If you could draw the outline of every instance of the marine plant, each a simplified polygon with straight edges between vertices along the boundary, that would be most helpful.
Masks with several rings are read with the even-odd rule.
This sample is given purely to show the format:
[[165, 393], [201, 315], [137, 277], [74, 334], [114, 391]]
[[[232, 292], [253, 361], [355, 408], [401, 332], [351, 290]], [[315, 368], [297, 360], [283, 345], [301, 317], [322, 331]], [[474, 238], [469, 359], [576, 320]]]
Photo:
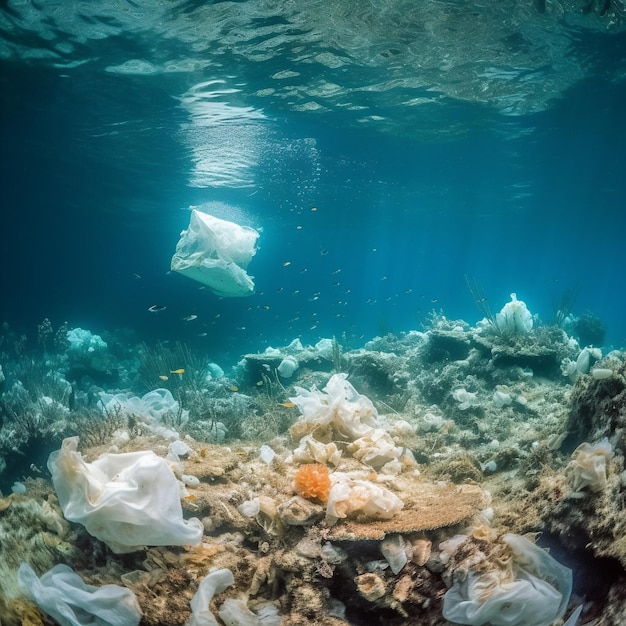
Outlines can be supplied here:
[[28, 472], [30, 467], [34, 465], [44, 465], [46, 457], [51, 448], [55, 446], [68, 431], [70, 427], [68, 419], [70, 412], [68, 387], [66, 380], [56, 394], [46, 395], [36, 388], [28, 389], [18, 379], [9, 390], [0, 395], [0, 475], [7, 465], [11, 472], [11, 476], [3, 475], [3, 479], [10, 481], [21, 477]]
[[4, 362], [12, 359], [16, 360], [22, 357], [27, 353], [28, 345], [28, 338], [25, 334], [14, 331], [7, 322], [3, 322], [0, 328], [0, 356]]
[[67, 322], [65, 322], [55, 329], [52, 323], [48, 318], [44, 318], [42, 322], [37, 327], [37, 344], [44, 355], [50, 352], [61, 354], [69, 347], [69, 342], [67, 338], [68, 328]]
[[579, 284], [572, 287], [568, 288], [562, 293], [558, 303], [553, 295], [552, 306], [554, 314], [554, 321], [557, 326], [563, 327], [565, 321], [570, 315], [574, 304], [580, 290]]
[[109, 409], [105, 407], [97, 408], [91, 407], [89, 408], [85, 407], [73, 413], [70, 420], [74, 431], [80, 435], [81, 445], [87, 447], [93, 447], [103, 445], [111, 440], [115, 432], [123, 428], [127, 430], [131, 436], [135, 433], [132, 425], [134, 421], [131, 416], [125, 414], [122, 410], [122, 406], [118, 405]]
[[239, 437], [243, 421], [251, 412], [252, 401], [250, 397], [244, 394], [231, 391], [222, 383], [212, 382], [204, 389], [186, 390], [181, 393], [181, 404], [188, 412], [188, 418], [180, 429], [201, 441], [221, 441], [228, 433], [228, 437]]
[[601, 346], [604, 344], [606, 332], [606, 324], [598, 317], [589, 311], [587, 311], [580, 316], [574, 319], [571, 325], [571, 331], [578, 339], [581, 346]]
[[465, 275], [466, 284], [476, 306], [480, 312], [488, 321], [492, 329], [498, 332], [498, 327], [496, 322], [496, 318], [490, 308], [489, 303], [484, 290], [476, 278]]
[[163, 342], [159, 342], [153, 346], [143, 343], [139, 346], [139, 367], [138, 376], [141, 383], [149, 390], [160, 388], [167, 388], [176, 396], [178, 392], [186, 390], [195, 390], [203, 387], [209, 373], [209, 361], [192, 352], [188, 345], [179, 341], [171, 345]]

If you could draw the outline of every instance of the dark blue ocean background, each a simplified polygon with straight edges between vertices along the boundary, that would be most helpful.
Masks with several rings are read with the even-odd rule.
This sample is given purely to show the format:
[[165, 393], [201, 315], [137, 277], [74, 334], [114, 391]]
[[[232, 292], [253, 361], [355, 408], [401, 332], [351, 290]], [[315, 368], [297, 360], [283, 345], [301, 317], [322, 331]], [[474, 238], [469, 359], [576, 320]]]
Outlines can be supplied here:
[[[606, 347], [626, 346], [625, 238], [626, 228], [626, 34], [619, 28], [570, 24], [561, 16], [552, 19], [570, 37], [559, 63], [547, 57], [544, 66], [509, 78], [508, 99], [532, 80], [539, 87], [505, 107], [499, 95], [465, 97], [423, 79], [421, 88], [399, 79], [385, 90], [361, 89], [398, 70], [406, 78], [421, 72], [404, 58], [399, 69], [355, 60], [354, 50], [343, 51], [348, 69], [296, 63], [298, 34], [253, 59], [249, 39], [242, 53], [235, 44], [212, 59], [212, 48], [168, 43], [168, 19], [174, 32], [181, 14], [164, 17], [158, 35], [101, 19], [102, 36], [79, 37], [80, 27], [54, 28], [55, 12], [38, 21], [23, 14], [48, 11], [42, 4], [4, 3], [0, 73], [0, 248], [1, 252], [0, 321], [30, 334], [44, 318], [99, 333], [129, 331], [129, 341], [180, 340], [228, 365], [243, 353], [286, 344], [298, 336], [305, 344], [336, 335], [355, 348], [376, 335], [421, 329], [432, 310], [473, 323], [482, 317], [467, 287], [466, 276], [480, 283], [494, 312], [500, 309], [514, 291], [544, 323], [554, 320], [554, 306], [568, 290], [578, 290], [572, 313], [592, 312], [607, 325]], [[188, 225], [190, 205], [262, 231], [258, 251], [249, 267], [258, 291], [248, 298], [223, 299], [168, 268], [181, 230]], [[285, 82], [295, 68], [299, 76], [292, 95], [269, 93], [282, 71]], [[303, 95], [326, 72], [335, 92]], [[173, 59], [195, 60], [185, 71], [160, 71]], [[205, 3], [171, 3], [189, 18]], [[583, 70], [554, 88], [573, 60]], [[215, 3], [233, 13], [250, 5], [245, 3]], [[265, 39], [273, 26], [290, 20], [265, 21]], [[457, 75], [472, 81], [476, 74], [470, 67]], [[154, 304], [168, 307], [157, 315], [147, 310]], [[387, 54], [403, 56], [402, 41]], [[325, 43], [340, 57], [339, 42]], [[342, 90], [349, 91], [350, 107], [342, 101]], [[367, 40], [367, 23], [359, 34]], [[407, 103], [423, 97], [424, 105]]]

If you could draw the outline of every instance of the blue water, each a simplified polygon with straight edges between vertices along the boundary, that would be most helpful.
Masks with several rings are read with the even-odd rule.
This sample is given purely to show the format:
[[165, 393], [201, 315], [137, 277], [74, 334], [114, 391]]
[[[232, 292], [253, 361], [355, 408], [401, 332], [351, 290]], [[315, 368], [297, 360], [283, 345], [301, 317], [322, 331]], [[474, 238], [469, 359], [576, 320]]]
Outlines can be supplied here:
[[[253, 3], [180, 3], [160, 20], [124, 20], [142, 5], [102, 5], [102, 19], [84, 17], [88, 4], [37, 6], [14, 2], [2, 8], [0, 224], [1, 284], [0, 321], [27, 332], [45, 318], [98, 332], [131, 329], [138, 340], [182, 340], [208, 352], [232, 356], [301, 338], [305, 343], [343, 334], [354, 348], [377, 334], [420, 329], [433, 309], [474, 324], [481, 317], [466, 286], [466, 275], [479, 281], [495, 311], [515, 292], [546, 323], [553, 318], [553, 305], [567, 289], [579, 288], [573, 314], [591, 311], [607, 324], [607, 346], [626, 346], [624, 255], [626, 176], [626, 34], [622, 28], [573, 12], [566, 18], [539, 13], [528, 23], [568, 39], [562, 49], [546, 38], [546, 59], [534, 33], [480, 41], [481, 30], [472, 28], [468, 45], [510, 46], [511, 57], [527, 54], [514, 78], [487, 85], [485, 98], [475, 82], [481, 52], [423, 53], [427, 69], [412, 64], [409, 26], [421, 32], [423, 15], [407, 18], [397, 34], [382, 17], [324, 31], [324, 20], [306, 25], [318, 8], [334, 4], [302, 3], [312, 11], [280, 18], [281, 2], [274, 17], [240, 17]], [[258, 252], [248, 268], [258, 291], [249, 298], [221, 299], [185, 277], [169, 272], [169, 263], [181, 230], [187, 226], [191, 204], [261, 230]], [[344, 59], [344, 66], [303, 64], [312, 49]], [[200, 38], [202, 19], [220, 10], [210, 44]], [[519, 37], [536, 46], [533, 54], [524, 52]], [[154, 303], [168, 307], [159, 314], [147, 311]], [[168, 63], [196, 63], [174, 71]], [[374, 86], [385, 80], [397, 81], [378, 91]], [[450, 2], [425, 5], [452, 10]]]

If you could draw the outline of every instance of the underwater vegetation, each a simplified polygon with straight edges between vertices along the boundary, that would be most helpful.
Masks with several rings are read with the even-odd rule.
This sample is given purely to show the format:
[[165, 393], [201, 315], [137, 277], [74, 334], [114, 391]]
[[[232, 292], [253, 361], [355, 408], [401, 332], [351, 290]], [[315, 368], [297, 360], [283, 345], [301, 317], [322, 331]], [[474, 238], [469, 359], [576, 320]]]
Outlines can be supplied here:
[[626, 621], [626, 483], [623, 452], [626, 445], [626, 359], [623, 352], [580, 340], [604, 335], [580, 329], [600, 327], [569, 314], [554, 324], [544, 325], [514, 293], [501, 310], [472, 325], [434, 312], [423, 329], [377, 337], [351, 349], [335, 338], [322, 338], [312, 346], [295, 339], [289, 345], [243, 355], [236, 364], [217, 363], [182, 343], [134, 344], [126, 337], [42, 324], [34, 342], [4, 326], [0, 335], [0, 573], [0, 619], [3, 624], [173, 624], [299, 625], [304, 624], [447, 624], [537, 626], [588, 624], [610, 626]]

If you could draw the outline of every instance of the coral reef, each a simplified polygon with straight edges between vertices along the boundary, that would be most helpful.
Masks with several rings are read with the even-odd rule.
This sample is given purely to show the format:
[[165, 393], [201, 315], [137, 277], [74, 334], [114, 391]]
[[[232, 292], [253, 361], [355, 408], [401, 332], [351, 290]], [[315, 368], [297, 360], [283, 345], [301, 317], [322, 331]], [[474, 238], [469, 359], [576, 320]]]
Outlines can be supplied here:
[[[624, 617], [626, 550], [626, 485], [624, 462], [626, 422], [626, 364], [622, 353], [582, 347], [560, 327], [545, 326], [514, 298], [499, 314], [474, 326], [433, 313], [425, 330], [378, 337], [351, 351], [329, 338], [307, 347], [295, 340], [287, 346], [247, 355], [229, 371], [181, 346], [140, 347], [140, 358], [119, 354], [124, 366], [115, 379], [128, 384], [114, 389], [84, 371], [79, 380], [70, 381], [71, 348], [44, 325], [40, 333], [47, 357], [26, 367], [18, 338], [0, 340], [3, 374], [0, 455], [10, 462], [36, 442], [39, 453], [14, 471], [0, 467], [3, 490], [15, 492], [0, 499], [0, 620], [6, 624], [45, 623], [48, 619], [18, 588], [17, 571], [24, 560], [39, 578], [58, 564], [68, 565], [88, 586], [117, 585], [134, 592], [142, 612], [141, 624], [184, 624], [196, 610], [198, 621], [281, 625], [404, 624], [498, 623], [485, 606], [485, 597], [502, 598], [521, 624], [544, 624], [569, 616], [575, 604], [585, 604], [580, 623], [619, 624]], [[148, 507], [171, 524], [195, 524], [194, 540], [157, 540], [157, 521], [125, 545], [104, 512], [92, 523], [61, 511], [72, 501], [97, 503], [117, 491], [140, 495], [146, 508], [150, 483], [158, 480], [168, 485], [168, 500]], [[105, 360], [117, 342], [82, 332], [69, 338], [85, 338], [83, 360], [89, 359], [89, 346]], [[45, 458], [67, 437], [75, 437], [70, 455], [55, 454], [51, 460], [55, 485], [46, 477]], [[156, 470], [136, 480], [125, 460], [147, 459]], [[603, 581], [585, 590], [575, 579], [589, 576], [602, 563]], [[550, 545], [552, 556], [524, 537], [543, 532], [538, 545]], [[566, 568], [574, 569], [574, 596], [570, 604]], [[202, 585], [216, 571], [227, 584]], [[538, 592], [527, 608], [517, 600]], [[74, 487], [69, 498], [59, 477]], [[461, 614], [474, 601], [475, 616]]]
[[597, 441], [605, 437], [609, 438], [615, 447], [625, 450], [623, 434], [626, 423], [626, 363], [620, 353], [611, 353], [598, 363], [596, 367], [611, 371], [611, 376], [605, 377], [585, 376], [578, 378], [571, 393], [565, 429], [568, 433], [564, 445], [566, 449], [572, 449], [584, 441]]

